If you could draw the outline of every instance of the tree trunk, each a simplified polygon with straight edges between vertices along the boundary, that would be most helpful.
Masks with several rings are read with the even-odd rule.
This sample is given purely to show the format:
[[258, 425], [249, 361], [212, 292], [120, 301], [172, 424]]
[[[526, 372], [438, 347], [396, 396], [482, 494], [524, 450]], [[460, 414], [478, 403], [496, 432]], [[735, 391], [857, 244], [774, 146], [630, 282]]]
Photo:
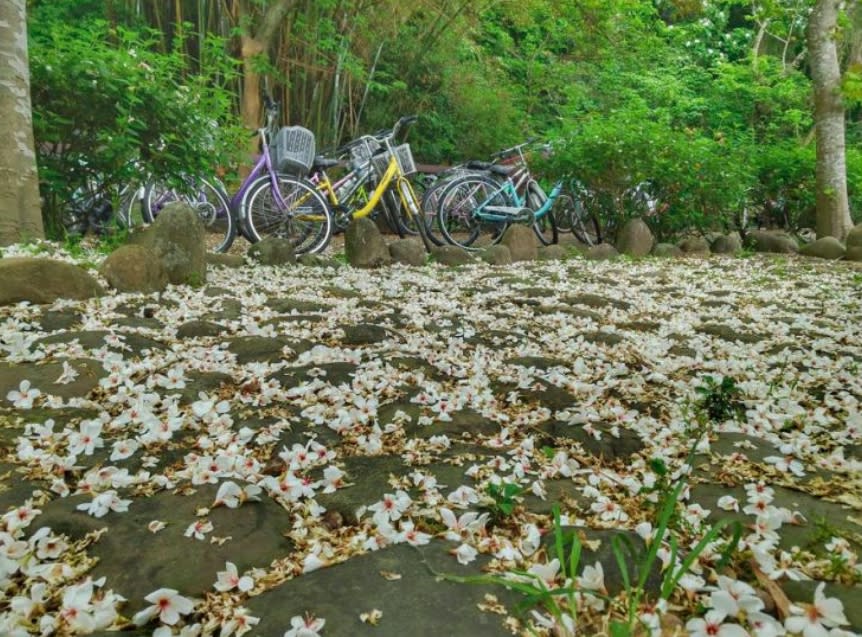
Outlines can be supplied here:
[[4, 149], [0, 154], [0, 245], [6, 245], [27, 239], [42, 238], [44, 234], [41, 213], [32, 124], [26, 23], [25, 0], [3, 0], [0, 4], [0, 137]]
[[818, 0], [809, 18], [807, 37], [815, 100], [814, 112], [816, 137], [816, 231], [818, 237], [831, 236], [843, 240], [852, 226], [847, 195], [845, 145], [845, 113], [841, 90], [841, 74], [835, 36], [837, 24], [839, 0]]

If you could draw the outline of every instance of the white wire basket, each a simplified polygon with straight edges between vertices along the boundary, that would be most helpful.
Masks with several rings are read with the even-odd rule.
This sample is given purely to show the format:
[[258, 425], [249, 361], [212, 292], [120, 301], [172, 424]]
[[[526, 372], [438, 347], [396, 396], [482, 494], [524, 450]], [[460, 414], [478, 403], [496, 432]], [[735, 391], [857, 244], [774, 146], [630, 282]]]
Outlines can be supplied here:
[[[409, 144], [403, 144], [393, 148], [394, 155], [403, 175], [410, 175], [418, 172], [415, 164]], [[381, 175], [385, 172], [389, 164], [392, 154], [388, 151], [371, 157], [375, 168]]]
[[383, 146], [373, 138], [369, 137], [365, 137], [358, 143], [350, 148], [351, 159], [358, 164], [364, 163], [371, 159], [374, 154], [380, 151]]
[[304, 176], [308, 174], [313, 164], [316, 150], [315, 135], [309, 130], [299, 126], [281, 127], [270, 146], [271, 154], [274, 166], [277, 172]]

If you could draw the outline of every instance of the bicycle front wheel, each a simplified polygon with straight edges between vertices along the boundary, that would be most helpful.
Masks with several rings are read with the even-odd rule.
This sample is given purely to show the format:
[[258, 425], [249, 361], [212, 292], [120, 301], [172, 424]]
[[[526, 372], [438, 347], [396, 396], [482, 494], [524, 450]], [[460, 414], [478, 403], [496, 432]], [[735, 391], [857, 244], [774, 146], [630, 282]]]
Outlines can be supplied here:
[[[237, 232], [236, 223], [227, 196], [221, 187], [205, 179], [195, 179], [177, 188], [170, 188], [162, 184], [156, 183], [151, 184], [146, 188], [141, 205], [142, 216], [147, 223], [152, 223], [167, 204], [182, 201], [194, 209], [203, 223], [207, 237], [207, 248], [217, 252], [226, 252], [234, 241]], [[213, 241], [208, 237], [214, 237]]]
[[243, 217], [251, 240], [256, 243], [266, 236], [274, 236], [288, 239], [293, 246], [295, 254], [317, 253], [323, 250], [329, 242], [333, 229], [332, 216], [325, 200], [313, 185], [303, 180], [279, 174], [276, 178], [265, 176], [252, 184], [242, 202]]
[[588, 212], [587, 208], [582, 199], [564, 192], [555, 200], [552, 212], [560, 229], [570, 231], [581, 243], [591, 246], [599, 243], [599, 224], [595, 216]]
[[490, 207], [509, 206], [508, 199], [501, 193], [499, 184], [487, 177], [471, 175], [457, 179], [450, 183], [441, 195], [437, 213], [438, 227], [442, 236], [448, 243], [467, 249], [477, 249], [498, 243], [508, 225], [508, 220], [485, 210]]

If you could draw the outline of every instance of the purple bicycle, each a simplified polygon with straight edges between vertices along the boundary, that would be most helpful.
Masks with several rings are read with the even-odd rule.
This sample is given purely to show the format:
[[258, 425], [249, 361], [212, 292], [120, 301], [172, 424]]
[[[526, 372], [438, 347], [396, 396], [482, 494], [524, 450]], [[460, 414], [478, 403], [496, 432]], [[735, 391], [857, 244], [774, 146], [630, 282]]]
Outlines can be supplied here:
[[[276, 130], [275, 123], [278, 116], [278, 104], [265, 96], [266, 124], [255, 133], [260, 139], [261, 152], [252, 170], [229, 200], [220, 181], [197, 178], [184, 179], [179, 187], [151, 184], [147, 187], [142, 203], [144, 220], [150, 222], [168, 202], [183, 200], [197, 210], [209, 231], [219, 233], [221, 239], [214, 251], [223, 252], [229, 248], [239, 230], [248, 241], [256, 243], [266, 236], [276, 236], [290, 240], [296, 254], [317, 253], [326, 247], [332, 232], [332, 221], [327, 202], [311, 183], [297, 177], [308, 173], [314, 162], [314, 134], [301, 127], [283, 127]], [[247, 222], [253, 214], [255, 221], [253, 225]]]

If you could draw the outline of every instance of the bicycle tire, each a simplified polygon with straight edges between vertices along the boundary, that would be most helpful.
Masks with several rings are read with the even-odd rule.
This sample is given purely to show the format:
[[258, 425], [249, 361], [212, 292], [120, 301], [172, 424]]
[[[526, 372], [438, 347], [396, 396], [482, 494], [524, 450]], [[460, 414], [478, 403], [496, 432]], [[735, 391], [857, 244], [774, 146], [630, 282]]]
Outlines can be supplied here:
[[451, 182], [450, 180], [437, 180], [432, 186], [424, 191], [420, 205], [426, 221], [425, 228], [428, 239], [435, 245], [440, 246], [446, 243], [439, 228], [439, 222], [437, 214], [441, 194]]
[[161, 210], [169, 203], [181, 201], [193, 208], [203, 223], [206, 234], [217, 234], [220, 238], [218, 242], [211, 250], [221, 253], [228, 251], [237, 235], [237, 224], [227, 195], [221, 187], [206, 179], [199, 178], [191, 181], [180, 189], [167, 187], [156, 182], [149, 184], [144, 193], [141, 205], [142, 218], [148, 223], [153, 223]]
[[475, 212], [481, 205], [506, 206], [510, 203], [500, 190], [499, 184], [488, 177], [477, 175], [469, 175], [454, 180], [449, 184], [441, 195], [437, 215], [439, 229], [446, 242], [470, 250], [498, 243], [509, 224], [507, 221], [490, 221], [479, 218]]
[[544, 206], [547, 201], [547, 196], [535, 181], [528, 182], [527, 201], [529, 207], [533, 212], [535, 217], [533, 222], [532, 227], [540, 243], [545, 246], [558, 243], [559, 235], [555, 219], [551, 208], [540, 215], [536, 213]]
[[588, 211], [586, 206], [581, 199], [566, 192], [562, 192], [555, 202], [553, 212], [557, 220], [564, 218], [568, 220], [568, 229], [580, 243], [590, 246], [596, 245], [599, 241], [600, 233], [598, 218]]
[[313, 184], [305, 180], [284, 175], [277, 175], [278, 197], [273, 194], [273, 178], [267, 175], [254, 182], [248, 190], [241, 203], [242, 214], [250, 240], [255, 243], [267, 236], [281, 237], [289, 240], [296, 255], [317, 253], [323, 250], [329, 242], [333, 231], [332, 214], [326, 201]]

